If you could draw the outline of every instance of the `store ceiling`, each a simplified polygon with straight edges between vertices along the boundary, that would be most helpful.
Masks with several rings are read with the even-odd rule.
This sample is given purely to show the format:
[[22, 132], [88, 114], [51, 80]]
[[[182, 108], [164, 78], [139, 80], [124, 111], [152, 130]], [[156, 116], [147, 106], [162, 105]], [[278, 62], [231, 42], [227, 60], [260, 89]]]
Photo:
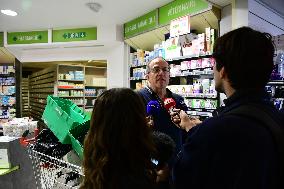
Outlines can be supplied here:
[[[18, 14], [18, 16], [14, 17], [7, 16], [0, 13], [0, 31], [27, 31], [47, 29], [51, 28], [55, 29], [68, 28], [75, 28], [96, 26], [99, 27], [102, 25], [111, 25], [115, 24], [120, 25], [149, 11], [171, 2], [171, 0], [154, 0], [156, 1], [148, 0], [139, 1], [127, 0], [51, 0], [0, 0], [0, 9], [10, 9], [15, 10]], [[90, 2], [96, 2], [100, 4], [101, 8], [99, 12], [95, 12], [85, 5]], [[0, 56], [0, 62], [13, 62], [14, 58], [7, 55], [1, 51]], [[75, 50], [70, 48], [70, 51]], [[8, 51], [3, 48], [6, 52]]]
[[[172, 0], [128, 0], [53, 0], [0, 0], [0, 9], [12, 9], [18, 12], [18, 16], [12, 17], [0, 14], [0, 31], [26, 31], [46, 29], [50, 28], [59, 29], [63, 28], [86, 27], [95, 26], [99, 27], [105, 24], [116, 24], [121, 25], [126, 22], [135, 18], [172, 1]], [[261, 2], [270, 7], [283, 16], [284, 15], [283, 0], [255, 0]], [[1, 47], [0, 56], [0, 62], [14, 62], [14, 57], [5, 49]], [[221, 7], [229, 5], [233, 0], [207, 0], [210, 2]], [[85, 3], [96, 2], [102, 6], [98, 13], [90, 9]]]
[[[12, 17], [0, 14], [0, 31], [26, 31], [53, 28], [74, 28], [82, 27], [99, 26], [103, 24], [116, 24], [121, 25], [126, 22], [164, 5], [172, 1], [172, 0], [118, 0], [45, 0], [0, 0], [0, 9], [11, 9], [17, 12], [19, 16]], [[90, 2], [98, 2], [101, 6], [100, 12], [95, 12], [85, 5]], [[231, 3], [231, 0], [209, 0], [209, 1], [222, 7]]]
[[[51, 28], [58, 29], [63, 28], [86, 27], [95, 26], [100, 27], [100, 25], [109, 24], [116, 24], [121, 25], [126, 22], [164, 5], [172, 1], [173, 0], [136, 0], [138, 1], [130, 0], [54, 0], [0, 0], [0, 9], [10, 9], [15, 10], [18, 14], [18, 16], [14, 17], [7, 16], [0, 13], [0, 31], [24, 31], [39, 30]], [[0, 55], [0, 62], [13, 62], [14, 58], [8, 51], [2, 48]], [[85, 5], [90, 2], [98, 2], [101, 6], [100, 12], [95, 12]], [[211, 0], [210, 2], [214, 3], [222, 7], [230, 4], [231, 0]]]
[[[73, 28], [95, 26], [99, 26], [105, 24], [118, 24], [120, 25], [149, 11], [171, 2], [171, 0], [118, 0], [46, 0], [0, 0], [0, 9], [12, 9], [18, 12], [18, 16], [14, 17], [5, 16], [1, 14], [0, 17], [0, 31], [27, 31], [40, 29], [57, 28]], [[97, 12], [92, 11], [85, 3], [96, 2], [101, 5], [101, 9]]]
[[272, 9], [284, 18], [284, 1], [282, 0], [257, 0], [259, 1], [266, 5], [266, 6], [271, 8]]

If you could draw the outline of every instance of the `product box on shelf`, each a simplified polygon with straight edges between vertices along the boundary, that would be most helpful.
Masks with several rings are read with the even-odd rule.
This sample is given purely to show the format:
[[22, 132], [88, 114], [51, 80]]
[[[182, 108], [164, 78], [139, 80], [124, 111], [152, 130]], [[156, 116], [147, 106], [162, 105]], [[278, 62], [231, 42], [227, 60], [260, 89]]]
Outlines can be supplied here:
[[180, 36], [185, 34], [190, 33], [190, 15], [185, 15], [187, 16], [183, 16], [173, 20], [170, 23], [170, 35], [171, 37]]
[[215, 42], [216, 37], [216, 33], [215, 29], [211, 29], [210, 31], [211, 39], [210, 37], [211, 41], [211, 45], [210, 49], [209, 54], [212, 54], [213, 53], [213, 49]]
[[206, 37], [204, 33], [200, 33], [202, 34], [198, 34], [198, 44], [197, 44], [199, 51], [197, 54], [197, 56], [201, 56], [200, 55], [202, 56], [206, 54]]
[[170, 59], [178, 57], [182, 56], [181, 55], [181, 47], [179, 41], [179, 37], [173, 37], [175, 38], [171, 38], [167, 39], [165, 43], [164, 42], [165, 47], [164, 45], [165, 51], [165, 59]]
[[93, 78], [92, 83], [93, 86], [97, 86], [106, 87], [107, 85], [107, 79], [105, 78]]

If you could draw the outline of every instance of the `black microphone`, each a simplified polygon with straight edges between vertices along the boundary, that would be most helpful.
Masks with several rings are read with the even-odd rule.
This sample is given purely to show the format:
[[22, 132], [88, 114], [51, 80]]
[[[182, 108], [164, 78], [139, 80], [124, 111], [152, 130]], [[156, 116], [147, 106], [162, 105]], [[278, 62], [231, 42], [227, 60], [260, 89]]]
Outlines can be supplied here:
[[156, 166], [156, 167], [158, 170], [164, 167], [167, 163], [172, 157], [175, 151], [176, 144], [175, 143], [171, 137], [164, 133], [158, 131], [154, 131], [152, 134], [153, 139], [155, 146], [157, 150], [157, 153], [152, 160], [152, 161]]

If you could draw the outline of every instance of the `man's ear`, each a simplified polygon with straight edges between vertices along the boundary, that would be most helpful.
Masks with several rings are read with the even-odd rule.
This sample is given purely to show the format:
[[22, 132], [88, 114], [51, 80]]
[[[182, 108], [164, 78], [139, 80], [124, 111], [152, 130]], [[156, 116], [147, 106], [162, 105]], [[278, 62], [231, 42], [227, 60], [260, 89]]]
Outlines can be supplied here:
[[149, 77], [149, 73], [148, 72], [145, 76], [145, 80], [146, 78], [148, 81]]
[[227, 78], [227, 74], [225, 70], [224, 66], [223, 66], [220, 71], [220, 78], [223, 79]]

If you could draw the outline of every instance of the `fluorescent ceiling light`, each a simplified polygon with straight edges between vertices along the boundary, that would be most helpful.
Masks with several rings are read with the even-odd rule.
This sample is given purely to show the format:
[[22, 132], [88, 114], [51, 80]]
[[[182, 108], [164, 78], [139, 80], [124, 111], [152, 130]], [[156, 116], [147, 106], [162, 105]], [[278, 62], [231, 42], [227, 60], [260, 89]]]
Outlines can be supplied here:
[[17, 16], [17, 12], [7, 9], [5, 10], [1, 10], [1, 14], [2, 13], [9, 16]]

